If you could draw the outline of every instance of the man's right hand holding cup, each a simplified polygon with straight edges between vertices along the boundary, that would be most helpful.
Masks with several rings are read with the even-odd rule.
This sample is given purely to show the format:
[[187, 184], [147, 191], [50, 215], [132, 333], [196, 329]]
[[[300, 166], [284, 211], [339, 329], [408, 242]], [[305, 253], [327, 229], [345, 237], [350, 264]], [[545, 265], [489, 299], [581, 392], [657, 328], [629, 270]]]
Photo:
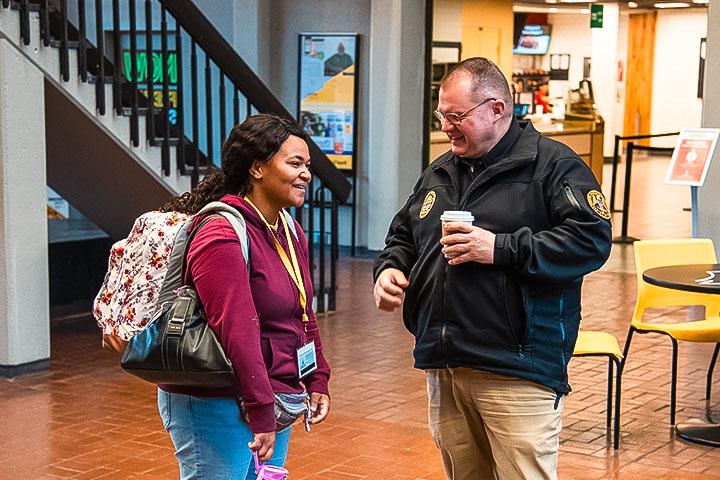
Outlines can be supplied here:
[[374, 297], [377, 308], [384, 311], [392, 312], [403, 304], [404, 291], [407, 287], [409, 283], [403, 272], [394, 268], [389, 268], [382, 271], [377, 280], [374, 287]]

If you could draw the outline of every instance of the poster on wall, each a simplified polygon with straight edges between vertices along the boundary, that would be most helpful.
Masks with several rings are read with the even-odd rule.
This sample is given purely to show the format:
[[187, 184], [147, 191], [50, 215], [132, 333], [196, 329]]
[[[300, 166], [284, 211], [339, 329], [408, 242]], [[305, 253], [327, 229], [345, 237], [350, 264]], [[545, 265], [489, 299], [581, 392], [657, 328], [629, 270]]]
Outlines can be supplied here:
[[298, 117], [304, 130], [339, 169], [353, 172], [355, 165], [355, 152], [357, 69], [358, 33], [300, 33], [299, 38], [299, 80]]
[[47, 193], [47, 217], [53, 219], [68, 219], [70, 215], [70, 208], [68, 202], [56, 192], [49, 187], [46, 187]]
[[676, 144], [666, 176], [666, 183], [695, 186], [699, 187], [703, 185], [713, 156], [720, 133], [720, 129], [710, 128], [702, 128], [698, 129], [682, 129]]

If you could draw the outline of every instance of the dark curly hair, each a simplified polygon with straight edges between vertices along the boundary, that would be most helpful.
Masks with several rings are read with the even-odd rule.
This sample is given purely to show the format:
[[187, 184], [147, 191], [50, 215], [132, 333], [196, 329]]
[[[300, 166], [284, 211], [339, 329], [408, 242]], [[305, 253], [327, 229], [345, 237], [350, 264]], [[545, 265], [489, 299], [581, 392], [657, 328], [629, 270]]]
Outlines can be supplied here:
[[173, 199], [160, 208], [165, 212], [174, 211], [190, 214], [197, 213], [205, 204], [219, 199], [226, 194], [246, 195], [252, 189], [250, 169], [255, 161], [265, 163], [275, 155], [289, 136], [296, 136], [307, 142], [308, 136], [295, 122], [273, 114], [257, 114], [249, 117], [232, 129], [222, 148], [221, 155], [222, 169], [212, 168], [193, 190]]

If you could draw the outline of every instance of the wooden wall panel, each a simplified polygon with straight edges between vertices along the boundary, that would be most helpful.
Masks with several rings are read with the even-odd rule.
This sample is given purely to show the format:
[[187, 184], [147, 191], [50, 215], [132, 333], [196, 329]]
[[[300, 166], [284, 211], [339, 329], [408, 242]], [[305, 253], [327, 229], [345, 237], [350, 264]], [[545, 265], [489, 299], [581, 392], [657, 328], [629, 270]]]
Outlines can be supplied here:
[[628, 43], [626, 93], [623, 135], [642, 135], [651, 133], [651, 115], [655, 36], [656, 20], [656, 12], [630, 15]]

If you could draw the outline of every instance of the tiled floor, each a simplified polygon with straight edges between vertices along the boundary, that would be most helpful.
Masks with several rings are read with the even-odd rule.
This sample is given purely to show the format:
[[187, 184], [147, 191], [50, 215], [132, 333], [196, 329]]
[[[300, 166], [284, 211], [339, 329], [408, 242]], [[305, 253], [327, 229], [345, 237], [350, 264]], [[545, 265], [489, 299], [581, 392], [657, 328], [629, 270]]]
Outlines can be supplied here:
[[[100, 350], [98, 332], [91, 326], [83, 331], [57, 328], [52, 337], [52, 366], [49, 372], [0, 382], [0, 479], [165, 479], [178, 478], [170, 443], [156, 414], [154, 388], [119, 371], [116, 357]], [[411, 337], [403, 329], [399, 315], [379, 314], [371, 304], [371, 260], [343, 259], [340, 270], [339, 312], [320, 319], [324, 341], [334, 372], [332, 384], [333, 404], [331, 418], [308, 435], [297, 428], [289, 456], [290, 479], [444, 479], [439, 458], [425, 426], [426, 399], [423, 374], [411, 368]], [[687, 443], [675, 437], [668, 423], [670, 344], [662, 338], [644, 335], [634, 341], [624, 377], [621, 450], [614, 452], [604, 429], [606, 362], [599, 359], [573, 359], [570, 373], [575, 392], [567, 398], [560, 456], [560, 479], [720, 479], [720, 450]], [[687, 188], [664, 186], [662, 179], [667, 159], [640, 161], [635, 165], [631, 217], [629, 234], [646, 238], [690, 235], [690, 214], [681, 209], [690, 203]], [[584, 328], [609, 330], [623, 341], [634, 301], [635, 289], [631, 246], [615, 246], [611, 259], [602, 270], [589, 276], [584, 289]], [[704, 415], [704, 377], [711, 351], [711, 346], [680, 344], [678, 420]], [[715, 395], [709, 407], [720, 418], [720, 372], [716, 373]]]

